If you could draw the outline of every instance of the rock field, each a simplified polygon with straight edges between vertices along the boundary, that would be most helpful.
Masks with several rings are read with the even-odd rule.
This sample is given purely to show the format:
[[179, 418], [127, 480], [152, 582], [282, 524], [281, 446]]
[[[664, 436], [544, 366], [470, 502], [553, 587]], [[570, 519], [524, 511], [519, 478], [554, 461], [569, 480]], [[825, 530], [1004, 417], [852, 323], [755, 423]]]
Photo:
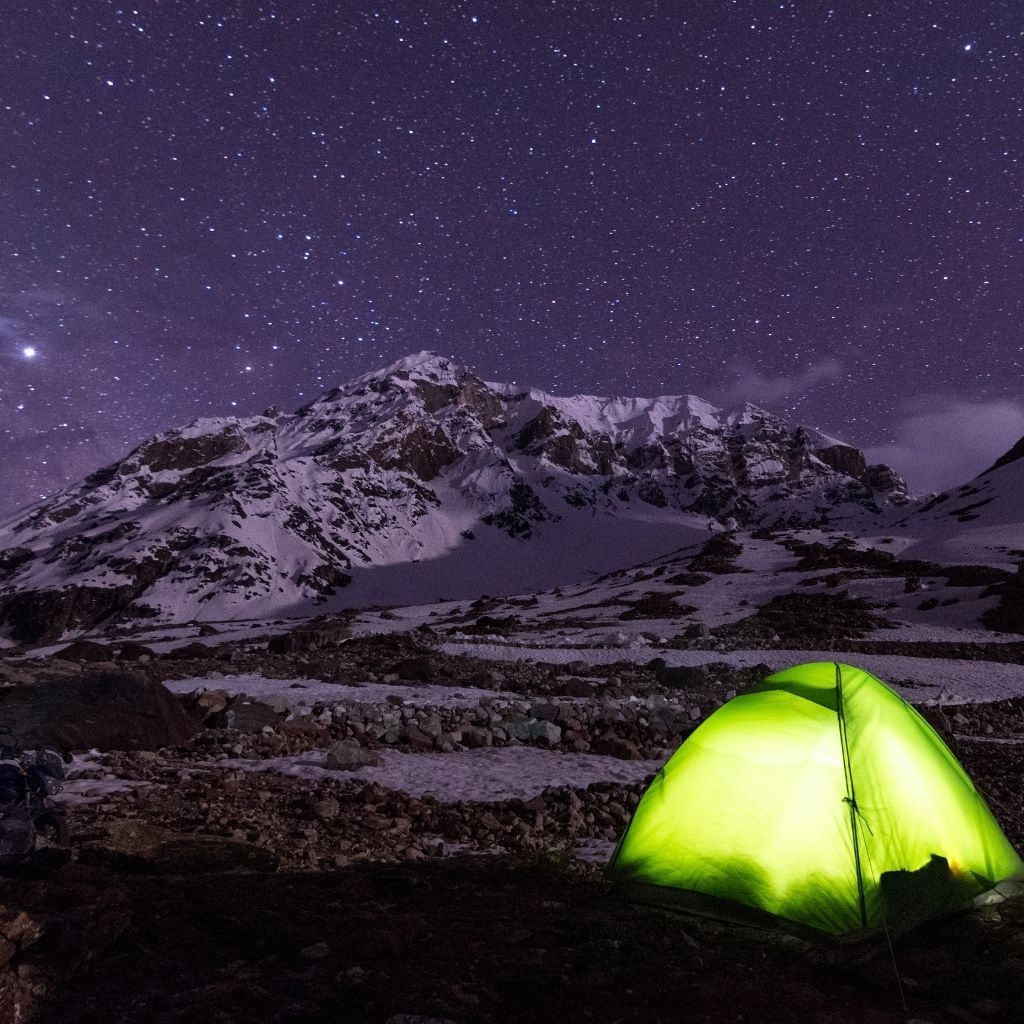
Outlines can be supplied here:
[[[1024, 908], [1013, 903], [927, 925], [894, 943], [844, 948], [666, 910], [608, 886], [601, 871], [651, 776], [686, 736], [720, 705], [762, 677], [791, 646], [836, 658], [887, 658], [898, 671], [888, 680], [920, 708], [966, 766], [1016, 847], [1024, 849], [1024, 686], [1013, 692], [1024, 658], [1019, 638], [980, 630], [887, 637], [886, 601], [846, 591], [853, 578], [905, 592], [885, 558], [863, 565], [848, 551], [839, 560], [807, 545], [794, 550], [807, 574], [845, 572], [844, 589], [770, 591], [694, 622], [694, 604], [741, 572], [739, 545], [720, 539], [672, 571], [635, 573], [547, 601], [485, 599], [418, 612], [381, 609], [223, 635], [214, 627], [93, 636], [50, 650], [7, 649], [0, 661], [0, 730], [76, 751], [62, 799], [72, 827], [70, 849], [43, 848], [26, 868], [0, 881], [0, 1022], [375, 1021], [399, 1024], [561, 1020], [600, 1021], [752, 1020], [966, 1024], [1024, 1020], [1018, 977], [1024, 965]], [[949, 693], [921, 668], [930, 664], [957, 680], [1000, 674], [1000, 699]], [[949, 586], [991, 584], [964, 571]]]

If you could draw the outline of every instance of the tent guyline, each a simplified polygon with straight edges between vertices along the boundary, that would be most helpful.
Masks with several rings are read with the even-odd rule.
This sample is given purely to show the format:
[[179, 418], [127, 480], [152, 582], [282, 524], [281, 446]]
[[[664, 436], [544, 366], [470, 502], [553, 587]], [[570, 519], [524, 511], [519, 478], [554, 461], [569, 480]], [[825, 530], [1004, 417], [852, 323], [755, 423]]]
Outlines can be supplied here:
[[646, 789], [608, 869], [613, 879], [653, 885], [743, 906], [833, 935], [858, 935], [891, 928], [898, 930], [995, 896], [996, 887], [1007, 881], [1024, 882], [1024, 866], [959, 762], [920, 714], [878, 678], [859, 668], [830, 661], [795, 666], [770, 676], [717, 709], [681, 745]]

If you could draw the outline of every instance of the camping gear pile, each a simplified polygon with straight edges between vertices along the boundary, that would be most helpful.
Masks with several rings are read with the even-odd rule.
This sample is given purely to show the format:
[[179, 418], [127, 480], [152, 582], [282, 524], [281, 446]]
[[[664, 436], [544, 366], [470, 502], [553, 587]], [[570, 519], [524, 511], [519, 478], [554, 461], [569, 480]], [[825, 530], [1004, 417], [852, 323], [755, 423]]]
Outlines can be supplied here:
[[16, 869], [31, 856], [40, 837], [54, 845], [65, 845], [68, 837], [66, 818], [63, 810], [53, 804], [51, 798], [60, 791], [65, 774], [61, 756], [52, 750], [24, 751], [9, 747], [0, 747], [0, 870]]

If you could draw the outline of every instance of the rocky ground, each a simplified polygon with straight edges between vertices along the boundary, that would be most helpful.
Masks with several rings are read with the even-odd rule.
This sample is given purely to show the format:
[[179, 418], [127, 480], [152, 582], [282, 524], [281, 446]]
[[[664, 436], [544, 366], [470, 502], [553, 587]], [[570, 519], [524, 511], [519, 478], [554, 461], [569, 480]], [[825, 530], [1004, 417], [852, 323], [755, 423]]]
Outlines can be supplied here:
[[[944, 700], [945, 689], [919, 674], [921, 664], [1015, 681], [1024, 645], [1002, 634], [885, 640], [884, 607], [830, 586], [812, 596], [766, 594], [713, 626], [689, 620], [691, 598], [739, 572], [737, 546], [719, 540], [676, 573], [641, 573], [668, 589], [640, 593], [635, 572], [615, 599], [567, 595], [556, 614], [529, 599], [447, 604], [410, 623], [401, 611], [329, 618], [227, 639], [205, 625], [190, 638], [99, 636], [53, 651], [10, 651], [0, 662], [0, 732], [78, 750], [64, 795], [73, 838], [68, 850], [44, 850], [24, 871], [0, 881], [0, 1022], [342, 1021], [420, 1022], [737, 1020], [979, 1022], [1024, 1020], [1018, 980], [1024, 961], [1024, 906], [1012, 904], [927, 925], [895, 941], [894, 960], [884, 943], [842, 948], [668, 911], [608, 886], [600, 872], [652, 772], [709, 713], [770, 671], [768, 661], [791, 646], [893, 658], [904, 674], [890, 677], [940, 731], [983, 791], [1011, 841], [1024, 849], [1024, 698]], [[837, 564], [807, 546], [794, 551], [806, 572], [863, 572], [888, 585], [889, 562], [863, 565], [848, 551]], [[502, 789], [486, 772], [507, 771]]]

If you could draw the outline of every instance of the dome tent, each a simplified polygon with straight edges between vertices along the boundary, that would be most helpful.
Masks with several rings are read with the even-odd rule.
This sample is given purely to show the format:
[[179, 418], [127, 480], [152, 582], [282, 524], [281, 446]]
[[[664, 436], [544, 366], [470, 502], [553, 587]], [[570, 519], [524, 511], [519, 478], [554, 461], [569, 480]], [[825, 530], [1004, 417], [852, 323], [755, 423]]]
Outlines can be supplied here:
[[857, 935], [885, 926], [900, 929], [965, 906], [1003, 881], [1024, 879], [1024, 867], [963, 768], [928, 723], [879, 679], [850, 665], [822, 662], [800, 665], [772, 675], [716, 710], [675, 752], [645, 792], [608, 868], [613, 879], [664, 886], [732, 901], [832, 935]]

